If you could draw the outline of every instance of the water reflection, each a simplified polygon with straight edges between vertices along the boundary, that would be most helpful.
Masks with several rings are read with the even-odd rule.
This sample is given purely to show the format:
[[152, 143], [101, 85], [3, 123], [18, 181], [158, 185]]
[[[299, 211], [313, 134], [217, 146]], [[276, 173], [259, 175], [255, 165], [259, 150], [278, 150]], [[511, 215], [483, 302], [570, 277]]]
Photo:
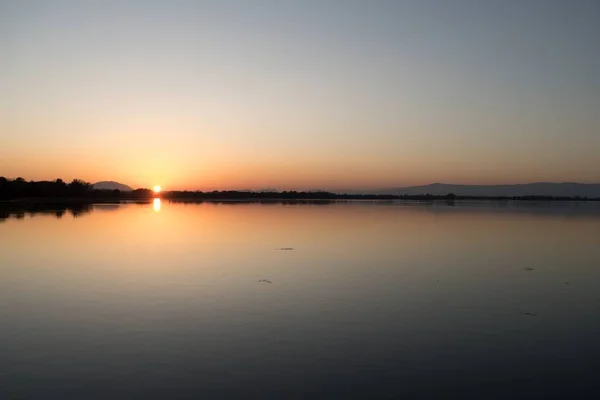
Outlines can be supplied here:
[[[459, 214], [484, 213], [525, 214], [566, 218], [600, 218], [600, 202], [594, 202], [504, 201], [412, 201], [396, 200], [374, 201], [322, 200], [213, 200], [181, 200], [168, 200], [169, 203], [184, 205], [242, 206], [251, 204], [276, 207], [317, 206], [376, 207], [380, 208], [384, 207], [392, 209], [403, 208], [410, 208], [415, 212], [423, 212], [437, 214]], [[95, 211], [102, 212], [114, 212], [127, 205], [141, 205], [147, 207], [150, 203], [146, 201], [125, 201], [114, 203], [55, 203], [51, 202], [29, 203], [0, 203], [0, 222], [10, 219], [22, 220], [28, 217], [50, 215], [60, 219], [67, 214], [76, 218], [88, 215]], [[160, 212], [162, 207], [161, 198], [154, 198], [151, 204], [154, 212]]]
[[169, 204], [156, 215], [154, 202], [95, 206], [77, 221], [65, 207], [60, 222], [53, 217], [12, 220], [0, 225], [0, 398], [126, 398], [163, 399], [167, 393], [174, 398], [346, 398], [534, 398], [559, 394], [568, 399], [597, 383], [592, 361], [600, 358], [600, 325], [598, 321], [600, 269], [598, 206], [496, 206], [492, 203], [429, 204], [357, 202], [324, 206], [221, 203]]
[[23, 220], [27, 216], [31, 217], [48, 215], [60, 219], [68, 212], [72, 217], [77, 218], [83, 216], [92, 212], [94, 208], [93, 204], [89, 203], [70, 203], [66, 204], [54, 203], [39, 203], [21, 204], [4, 203], [0, 205], [0, 222], [12, 218], [19, 220]]

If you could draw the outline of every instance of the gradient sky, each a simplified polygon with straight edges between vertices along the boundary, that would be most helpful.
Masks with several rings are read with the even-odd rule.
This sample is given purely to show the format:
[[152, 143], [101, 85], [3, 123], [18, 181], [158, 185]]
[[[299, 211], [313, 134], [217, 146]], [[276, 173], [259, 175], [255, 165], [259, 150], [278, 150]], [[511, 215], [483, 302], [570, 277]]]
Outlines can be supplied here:
[[391, 187], [435, 182], [495, 184], [540, 181], [600, 182], [600, 1], [471, 0], [407, 1], [364, 0], [174, 1], [54, 1], [0, 0], [0, 175], [34, 180], [78, 177], [89, 181], [116, 180], [138, 188], [160, 184], [165, 189], [261, 188], [336, 189]]

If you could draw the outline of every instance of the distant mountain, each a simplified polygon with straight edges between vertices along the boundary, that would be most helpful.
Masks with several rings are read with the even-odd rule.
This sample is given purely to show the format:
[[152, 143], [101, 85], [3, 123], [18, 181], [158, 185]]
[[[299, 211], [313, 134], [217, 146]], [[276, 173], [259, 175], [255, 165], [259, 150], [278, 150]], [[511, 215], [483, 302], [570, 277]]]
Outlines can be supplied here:
[[111, 181], [101, 181], [94, 184], [93, 183], [93, 187], [94, 189], [105, 190], [113, 190], [117, 189], [121, 191], [132, 191], [134, 190], [130, 187], [126, 185], [117, 182]]
[[463, 185], [436, 183], [428, 185], [386, 189], [376, 191], [377, 194], [410, 195], [426, 194], [439, 195], [445, 195], [449, 193], [466, 196], [507, 196], [505, 197], [518, 196], [537, 195], [541, 196], [572, 197], [578, 196], [583, 197], [587, 197], [600, 198], [600, 184], [585, 184], [569, 182], [563, 183], [537, 182], [536, 183], [505, 185]]

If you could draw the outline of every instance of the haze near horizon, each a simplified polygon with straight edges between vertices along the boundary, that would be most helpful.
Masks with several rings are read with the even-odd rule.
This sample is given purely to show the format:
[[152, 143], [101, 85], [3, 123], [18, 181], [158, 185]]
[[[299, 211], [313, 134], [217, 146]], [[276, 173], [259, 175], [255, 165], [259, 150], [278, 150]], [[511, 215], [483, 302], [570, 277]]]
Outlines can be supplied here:
[[325, 1], [145, 1], [101, 2], [0, 0], [0, 127], [0, 175], [37, 180], [81, 178], [91, 182], [113, 180], [137, 187], [160, 185], [167, 189], [371, 189], [443, 182], [457, 184], [500, 184], [542, 181], [600, 183], [600, 74], [600, 54], [596, 48], [600, 32], [600, 3], [593, 1]]

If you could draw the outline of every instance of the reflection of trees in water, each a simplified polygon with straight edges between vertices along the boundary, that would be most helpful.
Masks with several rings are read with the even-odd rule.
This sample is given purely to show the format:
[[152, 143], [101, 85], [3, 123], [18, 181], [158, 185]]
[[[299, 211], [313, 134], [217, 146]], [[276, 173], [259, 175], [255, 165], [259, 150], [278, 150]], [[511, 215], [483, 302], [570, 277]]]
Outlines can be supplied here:
[[68, 209], [72, 216], [76, 218], [88, 213], [92, 212], [92, 205], [90, 204], [74, 204], [76, 205], [71, 205]]
[[51, 215], [60, 220], [67, 212], [76, 218], [89, 214], [93, 209], [92, 203], [70, 203], [68, 204], [0, 204], [0, 221], [3, 221], [12, 218], [21, 220], [25, 218], [25, 215], [32, 217], [44, 215]]

